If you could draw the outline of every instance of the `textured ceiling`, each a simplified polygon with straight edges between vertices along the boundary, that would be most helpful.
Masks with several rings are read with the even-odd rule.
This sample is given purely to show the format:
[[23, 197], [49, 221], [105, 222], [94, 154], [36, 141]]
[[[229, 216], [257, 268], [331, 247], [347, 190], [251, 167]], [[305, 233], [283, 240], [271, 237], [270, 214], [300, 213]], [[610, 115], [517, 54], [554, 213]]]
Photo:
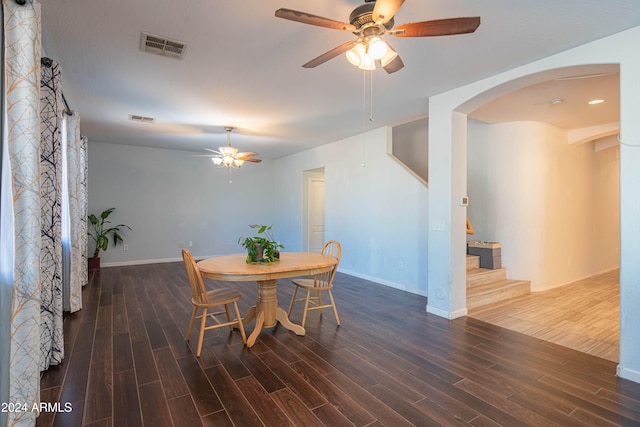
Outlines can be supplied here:
[[[43, 50], [62, 65], [64, 93], [72, 108], [81, 113], [82, 132], [95, 141], [200, 151], [207, 147], [218, 147], [226, 142], [225, 126], [235, 126], [231, 143], [245, 151], [256, 151], [266, 158], [275, 158], [347, 137], [371, 128], [408, 122], [427, 115], [427, 97], [635, 26], [640, 25], [640, 2], [636, 0], [440, 0], [406, 1], [395, 17], [395, 24], [461, 16], [481, 16], [482, 23], [474, 34], [426, 38], [386, 38], [405, 61], [405, 68], [390, 75], [379, 69], [367, 75], [366, 86], [363, 72], [350, 65], [342, 55], [314, 69], [303, 69], [301, 65], [330, 49], [355, 38], [353, 34], [274, 18], [274, 11], [282, 6], [345, 22], [360, 0], [313, 1], [309, 0], [235, 0], [47, 0], [42, 2]], [[542, 119], [563, 127], [582, 126], [605, 117], [617, 120], [618, 106], [617, 72], [592, 79], [553, 81], [524, 89], [484, 107], [472, 116], [487, 121]], [[142, 31], [188, 43], [184, 59], [180, 60], [147, 54], [139, 49]], [[597, 109], [581, 110], [584, 100], [593, 96], [608, 98]], [[128, 121], [131, 114], [156, 118], [153, 124]], [[562, 97], [566, 102], [550, 106], [549, 100]], [[602, 88], [602, 95], [592, 95], [591, 89]]]

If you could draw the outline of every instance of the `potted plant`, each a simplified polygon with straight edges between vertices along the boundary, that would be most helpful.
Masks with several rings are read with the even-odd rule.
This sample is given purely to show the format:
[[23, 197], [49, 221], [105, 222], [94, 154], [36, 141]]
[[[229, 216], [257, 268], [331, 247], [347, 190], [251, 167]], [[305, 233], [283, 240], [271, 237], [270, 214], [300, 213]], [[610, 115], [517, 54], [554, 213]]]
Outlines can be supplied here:
[[123, 238], [120, 234], [122, 228], [132, 229], [130, 227], [124, 224], [119, 224], [115, 226], [111, 226], [111, 222], [107, 219], [116, 208], [109, 208], [101, 213], [99, 217], [91, 213], [88, 217], [91, 227], [88, 231], [89, 236], [95, 241], [95, 250], [93, 257], [89, 258], [89, 268], [91, 269], [100, 268], [100, 261], [99, 254], [100, 250], [106, 251], [108, 249], [110, 238], [112, 238], [114, 246], [117, 246], [118, 242], [123, 242]]
[[271, 226], [257, 224], [253, 224], [248, 226], [257, 230], [257, 236], [244, 238], [243, 237], [239, 238], [238, 243], [242, 245], [247, 251], [246, 263], [264, 263], [278, 261], [279, 259], [279, 250], [285, 247], [274, 239]]

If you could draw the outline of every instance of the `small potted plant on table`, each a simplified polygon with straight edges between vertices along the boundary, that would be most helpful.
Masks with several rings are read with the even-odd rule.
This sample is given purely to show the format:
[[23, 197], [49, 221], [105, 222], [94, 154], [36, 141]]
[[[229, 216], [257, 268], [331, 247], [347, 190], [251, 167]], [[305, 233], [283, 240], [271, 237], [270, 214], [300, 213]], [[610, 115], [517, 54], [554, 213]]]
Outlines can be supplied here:
[[96, 246], [95, 251], [92, 257], [88, 259], [89, 263], [89, 269], [100, 269], [100, 261], [99, 254], [100, 250], [106, 251], [109, 245], [110, 237], [112, 237], [114, 246], [117, 246], [118, 242], [122, 243], [123, 239], [120, 233], [122, 228], [132, 229], [130, 227], [124, 224], [119, 224], [115, 226], [110, 226], [111, 222], [107, 219], [116, 208], [109, 208], [101, 213], [99, 217], [94, 214], [90, 214], [88, 217], [91, 227], [88, 231], [89, 236], [94, 240]]
[[247, 263], [265, 263], [279, 261], [279, 249], [283, 249], [285, 247], [274, 239], [271, 226], [257, 224], [253, 224], [248, 226], [257, 230], [257, 236], [244, 238], [243, 237], [239, 238], [238, 243], [242, 245], [247, 251]]

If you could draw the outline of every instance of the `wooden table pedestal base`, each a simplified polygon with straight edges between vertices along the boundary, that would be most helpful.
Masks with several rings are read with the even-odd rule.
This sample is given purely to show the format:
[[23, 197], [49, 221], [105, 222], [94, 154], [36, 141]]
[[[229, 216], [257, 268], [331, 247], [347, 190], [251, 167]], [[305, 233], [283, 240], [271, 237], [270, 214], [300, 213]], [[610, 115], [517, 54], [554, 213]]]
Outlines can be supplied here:
[[284, 327], [300, 336], [305, 336], [305, 329], [300, 325], [295, 324], [290, 321], [285, 310], [279, 307], [277, 301], [276, 280], [266, 280], [262, 281], [257, 281], [258, 285], [258, 299], [255, 306], [250, 307], [243, 319], [245, 326], [255, 318], [256, 322], [254, 329], [247, 339], [247, 346], [252, 347], [263, 328], [271, 328], [276, 326], [278, 322]]

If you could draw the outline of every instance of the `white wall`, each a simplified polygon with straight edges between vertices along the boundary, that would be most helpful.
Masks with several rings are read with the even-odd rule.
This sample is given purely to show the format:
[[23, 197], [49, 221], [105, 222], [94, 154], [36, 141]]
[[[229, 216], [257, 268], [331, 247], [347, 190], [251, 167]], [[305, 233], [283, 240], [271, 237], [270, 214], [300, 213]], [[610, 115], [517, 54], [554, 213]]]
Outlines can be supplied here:
[[470, 120], [468, 128], [468, 192], [471, 202], [467, 211], [477, 233], [470, 238], [477, 240], [498, 241], [502, 243], [502, 264], [507, 268], [510, 278], [532, 280], [532, 291], [540, 291], [619, 267], [619, 164], [614, 156], [617, 148], [596, 152], [592, 144], [568, 145], [566, 131], [544, 123], [534, 122], [518, 122], [499, 124], [488, 124]]
[[[102, 265], [175, 260], [181, 259], [180, 251], [191, 241], [194, 245], [189, 248], [195, 257], [244, 252], [237, 242], [239, 237], [253, 234], [248, 223], [273, 223], [273, 162], [266, 160], [259, 164], [251, 164], [232, 172], [230, 184], [227, 169], [216, 169], [210, 160], [194, 156], [191, 152], [110, 144], [89, 141], [89, 212], [98, 214], [106, 208], [117, 207], [112, 216], [112, 224], [124, 223], [132, 227], [132, 231], [125, 231], [124, 238], [129, 250], [124, 252], [122, 246], [111, 247], [100, 255]], [[90, 254], [94, 246], [90, 243]]]
[[[427, 266], [425, 262], [427, 243], [427, 188], [386, 153], [386, 144], [391, 135], [391, 128], [381, 128], [369, 132], [276, 160], [274, 165], [277, 209], [275, 222], [281, 239], [289, 250], [300, 250], [302, 241], [302, 195], [303, 171], [324, 167], [325, 177], [325, 240], [337, 239], [344, 249], [339, 271], [423, 295], [427, 294]], [[362, 168], [363, 152], [366, 166]]]

